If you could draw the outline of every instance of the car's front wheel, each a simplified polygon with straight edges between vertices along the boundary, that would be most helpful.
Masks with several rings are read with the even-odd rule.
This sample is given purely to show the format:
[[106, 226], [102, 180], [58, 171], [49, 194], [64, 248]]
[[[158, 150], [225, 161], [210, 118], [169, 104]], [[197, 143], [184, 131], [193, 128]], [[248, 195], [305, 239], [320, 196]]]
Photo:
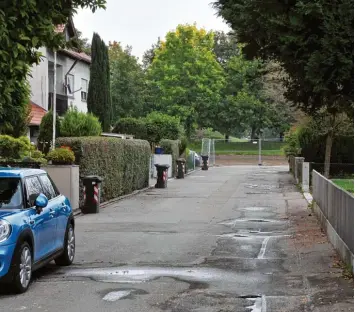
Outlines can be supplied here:
[[74, 259], [75, 253], [75, 235], [74, 228], [72, 224], [68, 224], [65, 236], [64, 243], [64, 250], [62, 254], [59, 257], [55, 259], [55, 263], [58, 265], [62, 266], [66, 266], [71, 265]]
[[31, 280], [32, 274], [32, 254], [30, 245], [26, 242], [22, 242], [24, 243], [19, 244], [15, 251], [13, 261], [13, 271], [12, 269], [13, 276], [13, 280], [12, 285], [16, 293], [24, 293], [28, 288]]

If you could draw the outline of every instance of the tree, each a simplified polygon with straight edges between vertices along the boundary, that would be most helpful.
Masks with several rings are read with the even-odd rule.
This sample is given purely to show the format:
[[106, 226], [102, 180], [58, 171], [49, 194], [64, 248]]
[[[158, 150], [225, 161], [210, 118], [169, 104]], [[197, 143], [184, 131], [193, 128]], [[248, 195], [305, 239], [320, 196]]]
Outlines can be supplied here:
[[[282, 65], [288, 76], [285, 80], [286, 91], [285, 96], [304, 111], [310, 114], [317, 114], [317, 111], [327, 112], [333, 125], [327, 129], [333, 129], [336, 124], [336, 116], [345, 112], [351, 116], [353, 112], [353, 87], [354, 83], [353, 68], [353, 60], [354, 56], [353, 47], [353, 0], [339, 0], [331, 2], [327, 0], [320, 0], [305, 2], [300, 0], [288, 1], [271, 0], [266, 2], [261, 2], [257, 0], [218, 0], [214, 5], [222, 16], [236, 32], [239, 41], [246, 43], [245, 52], [250, 56], [258, 55], [264, 59], [272, 58]], [[327, 136], [327, 155], [330, 155], [335, 131], [328, 131]], [[325, 159], [325, 173], [329, 172], [330, 156]]]
[[213, 49], [216, 56], [217, 60], [221, 65], [223, 68], [227, 63], [231, 57], [236, 56], [241, 53], [240, 48], [238, 45], [235, 35], [231, 34], [227, 34], [222, 31], [215, 31], [214, 34], [214, 47]]
[[65, 46], [64, 34], [55, 32], [55, 25], [64, 24], [75, 14], [77, 8], [89, 7], [92, 11], [105, 6], [106, 0], [74, 0], [70, 1], [62, 0], [49, 0], [45, 2], [37, 0], [19, 2], [13, 1], [1, 1], [0, 6], [0, 98], [0, 123], [2, 126], [4, 121], [14, 124], [15, 120], [10, 118], [17, 112], [23, 111], [28, 102], [28, 87], [25, 83], [31, 65], [39, 63], [41, 55], [37, 48], [45, 46], [51, 49], [55, 49]]
[[221, 99], [220, 92], [224, 85], [224, 80], [222, 68], [217, 61], [213, 51], [214, 40], [213, 39], [213, 32], [207, 32], [203, 29], [199, 29], [194, 25], [179, 25], [176, 30], [167, 34], [165, 41], [161, 42], [160, 48], [155, 50], [155, 56], [153, 61], [147, 72], [150, 90], [154, 97], [154, 104], [153, 109], [175, 116], [179, 116], [185, 128], [187, 136], [191, 136], [192, 129], [196, 123], [201, 127], [211, 125], [214, 118], [217, 112], [217, 106]]
[[77, 29], [76, 28], [77, 37], [75, 38], [77, 47], [78, 50], [85, 53], [89, 55], [91, 55], [91, 45], [88, 38], [84, 38], [82, 34], [82, 32]]
[[88, 111], [98, 117], [103, 127], [103, 131], [110, 131], [112, 116], [111, 98], [110, 89], [110, 77], [108, 53], [108, 49], [105, 43], [96, 32], [95, 34], [94, 32], [92, 41], [91, 52], [92, 63], [91, 65], [89, 86], [87, 103]]
[[146, 70], [152, 63], [156, 54], [155, 51], [160, 48], [161, 44], [161, 41], [159, 36], [158, 39], [156, 43], [152, 45], [152, 47], [146, 51], [144, 53], [142, 59], [143, 68]]
[[111, 75], [111, 85], [113, 117], [115, 121], [119, 118], [126, 117], [137, 117], [142, 115], [144, 99], [144, 89], [145, 87], [144, 72], [137, 59], [131, 52], [131, 47], [122, 48], [118, 42], [109, 43], [109, 56]]

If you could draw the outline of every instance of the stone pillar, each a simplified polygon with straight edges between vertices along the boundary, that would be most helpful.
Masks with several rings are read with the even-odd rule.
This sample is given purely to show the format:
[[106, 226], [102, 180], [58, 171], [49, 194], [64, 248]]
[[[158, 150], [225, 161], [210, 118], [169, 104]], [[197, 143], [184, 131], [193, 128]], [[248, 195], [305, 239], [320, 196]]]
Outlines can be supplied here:
[[309, 192], [309, 178], [310, 174], [309, 169], [310, 171], [310, 166], [309, 162], [303, 162], [302, 175], [302, 190], [305, 192]]
[[297, 184], [302, 182], [302, 171], [304, 159], [304, 157], [295, 157], [295, 170], [294, 174], [296, 181]]

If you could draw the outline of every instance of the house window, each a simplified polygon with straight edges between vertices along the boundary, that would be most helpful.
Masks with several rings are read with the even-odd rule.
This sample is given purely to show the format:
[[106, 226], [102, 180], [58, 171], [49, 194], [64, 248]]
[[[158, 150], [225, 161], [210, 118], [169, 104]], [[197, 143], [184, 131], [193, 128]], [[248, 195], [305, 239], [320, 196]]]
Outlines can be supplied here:
[[81, 97], [82, 101], [86, 101], [85, 102], [87, 101], [88, 84], [88, 80], [84, 79], [81, 79]]
[[74, 90], [74, 75], [68, 74], [67, 77], [67, 94], [73, 94]]

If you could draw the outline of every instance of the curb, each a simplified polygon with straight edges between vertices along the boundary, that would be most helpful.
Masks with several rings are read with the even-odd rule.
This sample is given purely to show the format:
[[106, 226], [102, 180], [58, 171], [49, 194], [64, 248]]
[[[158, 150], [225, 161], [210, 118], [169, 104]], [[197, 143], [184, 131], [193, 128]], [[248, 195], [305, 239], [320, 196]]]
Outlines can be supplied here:
[[[102, 203], [100, 205], [100, 209], [102, 209], [111, 204], [121, 201], [121, 200], [129, 198], [146, 191], [155, 187], [155, 185], [151, 185], [147, 187], [139, 190], [137, 190], [129, 194], [124, 195], [110, 200]], [[86, 215], [82, 213], [80, 208], [78, 208], [73, 211], [74, 218], [75, 217], [83, 216]], [[191, 171], [184, 175], [189, 175], [198, 170], [195, 170]], [[176, 179], [174, 176], [173, 178], [169, 178], [168, 181], [171, 181]]]

